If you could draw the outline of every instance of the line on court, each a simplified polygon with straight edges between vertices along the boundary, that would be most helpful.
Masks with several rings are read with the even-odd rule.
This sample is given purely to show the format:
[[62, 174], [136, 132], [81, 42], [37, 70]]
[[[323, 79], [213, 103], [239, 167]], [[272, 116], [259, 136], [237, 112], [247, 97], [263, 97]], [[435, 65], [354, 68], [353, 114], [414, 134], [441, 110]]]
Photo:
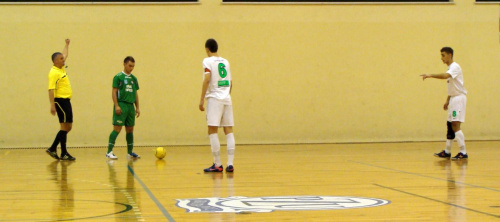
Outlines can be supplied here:
[[351, 162], [357, 163], [359, 164], [374, 167], [389, 170], [402, 173], [428, 178], [445, 181], [468, 186], [478, 188], [484, 189], [496, 192], [500, 192], [500, 190], [499, 190], [492, 188], [465, 183], [453, 180], [446, 179], [435, 177], [425, 175], [421, 174], [404, 171], [390, 168], [361, 162], [355, 161], [348, 161]]
[[163, 214], [168, 220], [170, 222], [175, 222], [175, 221], [165, 208], [163, 206], [156, 198], [144, 183], [140, 179], [135, 173], [133, 169], [129, 166], [131, 165], [127, 165], [128, 169], [130, 172], [143, 188], [147, 193], [151, 199], [152, 199]]
[[381, 185], [377, 184], [372, 184], [374, 185], [383, 188], [395, 191], [413, 196], [418, 197], [436, 202], [442, 203], [448, 205], [466, 210], [489, 216], [495, 217], [496, 218], [500, 218], [500, 215], [496, 215], [485, 212], [480, 211], [465, 207], [460, 205], [454, 204], [447, 202], [439, 200], [424, 196], [412, 193], [394, 188]]

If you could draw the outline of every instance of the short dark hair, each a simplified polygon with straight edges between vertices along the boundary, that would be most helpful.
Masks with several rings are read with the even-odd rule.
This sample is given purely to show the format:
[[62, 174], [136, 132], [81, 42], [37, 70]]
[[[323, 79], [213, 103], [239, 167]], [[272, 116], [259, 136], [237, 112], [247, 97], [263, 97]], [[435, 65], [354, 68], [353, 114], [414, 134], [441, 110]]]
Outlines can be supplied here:
[[207, 48], [212, 52], [214, 53], [218, 51], [218, 45], [215, 39], [214, 39], [211, 38], [207, 40], [205, 44], [205, 48]]
[[51, 57], [53, 62], [54, 62], [55, 58], [59, 55], [63, 55], [62, 54], [61, 52], [57, 52], [53, 53]]
[[444, 47], [439, 51], [441, 52], [445, 52], [452, 55], [452, 58], [454, 53], [454, 52], [452, 48], [450, 47]]
[[128, 63], [130, 61], [134, 63], [135, 63], [135, 59], [131, 56], [127, 56], [124, 60], [124, 63]]

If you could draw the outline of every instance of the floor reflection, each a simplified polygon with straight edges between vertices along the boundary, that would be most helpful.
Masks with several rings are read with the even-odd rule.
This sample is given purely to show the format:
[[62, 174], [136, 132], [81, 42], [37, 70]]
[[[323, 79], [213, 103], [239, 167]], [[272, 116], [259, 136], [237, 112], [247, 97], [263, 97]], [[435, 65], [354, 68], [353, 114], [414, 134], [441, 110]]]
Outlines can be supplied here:
[[437, 163], [444, 168], [446, 174], [447, 182], [447, 202], [454, 205], [449, 207], [448, 214], [448, 221], [459, 222], [467, 222], [466, 214], [466, 210], [461, 208], [455, 206], [467, 207], [465, 195], [465, 187], [466, 171], [468, 163], [468, 160], [450, 161], [452, 160], [441, 160]]
[[157, 168], [157, 170], [162, 171], [163, 171], [163, 170], [166, 165], [166, 161], [162, 159], [157, 159], [155, 163]]
[[[138, 202], [138, 198], [139, 192], [136, 192], [135, 185], [134, 177], [130, 171], [125, 166], [126, 172], [126, 183], [124, 188], [120, 183], [115, 168], [118, 163], [118, 160], [107, 160], [108, 169], [109, 173], [109, 182], [112, 187], [114, 195], [114, 201], [118, 203], [122, 203], [127, 204], [133, 206], [132, 211], [125, 212], [120, 215], [116, 215], [115, 221], [144, 221], [140, 208], [140, 202]], [[119, 212], [122, 209], [120, 205], [115, 205], [115, 212]], [[133, 169], [133, 165], [134, 161], [128, 161], [128, 165]], [[123, 165], [119, 166], [123, 168]]]
[[[63, 220], [70, 219], [74, 218], [74, 193], [73, 184], [68, 182], [68, 167], [75, 162], [73, 161], [63, 161], [55, 160], [48, 165], [47, 169], [52, 177], [52, 179], [56, 184], [59, 189], [59, 201], [54, 202], [53, 219], [56, 220]], [[58, 166], [60, 166], [60, 170], [58, 170]]]
[[[234, 177], [234, 173], [205, 173], [205, 175], [213, 181], [213, 186], [212, 197], [226, 197], [235, 196], [235, 193], [233, 183]], [[211, 213], [210, 217], [210, 221], [235, 221], [235, 213]], [[224, 190], [228, 193], [225, 195]]]

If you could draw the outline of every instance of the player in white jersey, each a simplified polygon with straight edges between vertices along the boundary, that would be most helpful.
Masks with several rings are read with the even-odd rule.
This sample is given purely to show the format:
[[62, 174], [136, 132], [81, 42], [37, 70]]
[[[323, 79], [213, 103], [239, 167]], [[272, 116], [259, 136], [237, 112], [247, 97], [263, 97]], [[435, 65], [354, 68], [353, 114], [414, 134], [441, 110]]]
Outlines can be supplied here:
[[208, 39], [205, 44], [205, 47], [208, 58], [203, 59], [203, 67], [204, 69], [202, 91], [199, 106], [200, 111], [205, 111], [204, 103], [207, 98], [207, 110], [206, 114], [207, 118], [208, 131], [214, 163], [211, 167], [204, 169], [205, 172], [222, 172], [223, 168], [220, 157], [220, 145], [217, 132], [219, 127], [223, 127], [227, 141], [227, 149], [228, 159], [226, 172], [234, 172], [233, 164], [235, 147], [235, 141], [232, 127], [234, 126], [232, 104], [230, 93], [232, 88], [232, 83], [229, 62], [225, 59], [218, 56], [218, 43], [213, 39]]
[[460, 127], [465, 120], [466, 102], [466, 96], [467, 92], [464, 86], [464, 82], [461, 68], [457, 63], [453, 61], [453, 49], [449, 47], [443, 47], [441, 50], [441, 60], [449, 66], [447, 73], [437, 74], [425, 74], [421, 75], [424, 81], [427, 78], [447, 79], [448, 96], [444, 106], [444, 110], [448, 110], [448, 118], [447, 123], [448, 129], [446, 146], [444, 150], [439, 153], [435, 153], [434, 155], [441, 158], [451, 158], [451, 147], [455, 137], [460, 148], [460, 152], [451, 159], [454, 160], [467, 159], [468, 157], [465, 146], [465, 142], [464, 135]]

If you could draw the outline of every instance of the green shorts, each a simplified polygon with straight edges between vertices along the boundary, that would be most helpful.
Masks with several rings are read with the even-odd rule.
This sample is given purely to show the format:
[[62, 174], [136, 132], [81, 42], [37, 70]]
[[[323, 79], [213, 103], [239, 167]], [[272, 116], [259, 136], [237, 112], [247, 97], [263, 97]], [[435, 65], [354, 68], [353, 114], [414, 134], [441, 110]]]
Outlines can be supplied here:
[[134, 104], [122, 102], [118, 102], [118, 104], [122, 111], [121, 115], [116, 114], [114, 106], [113, 107], [113, 125], [120, 126], [124, 126], [122, 125], [129, 126], [134, 126], [135, 124], [135, 108]]

